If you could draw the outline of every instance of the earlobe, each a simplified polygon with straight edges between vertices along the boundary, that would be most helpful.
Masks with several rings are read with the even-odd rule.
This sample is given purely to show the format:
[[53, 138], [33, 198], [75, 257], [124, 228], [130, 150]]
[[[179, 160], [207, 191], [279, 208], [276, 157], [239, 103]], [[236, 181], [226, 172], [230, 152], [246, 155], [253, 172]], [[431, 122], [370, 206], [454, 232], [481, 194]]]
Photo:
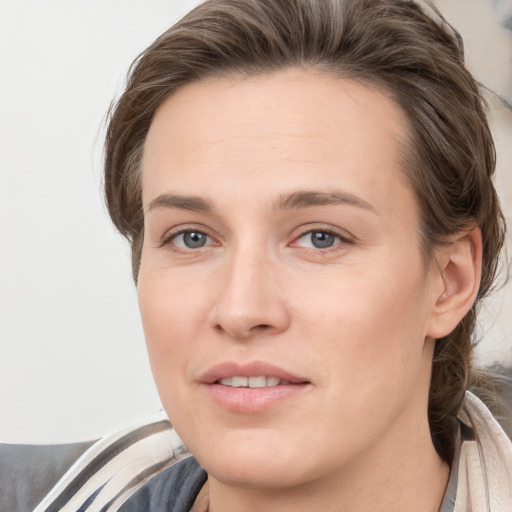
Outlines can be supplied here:
[[475, 228], [470, 231], [465, 231], [452, 238], [449, 244], [440, 248], [436, 259], [438, 267], [437, 271], [440, 285], [435, 292], [434, 303], [427, 336], [434, 338], [440, 338], [449, 334], [457, 325], [467, 313], [475, 301], [480, 284], [482, 257], [482, 243], [481, 232], [479, 228]]

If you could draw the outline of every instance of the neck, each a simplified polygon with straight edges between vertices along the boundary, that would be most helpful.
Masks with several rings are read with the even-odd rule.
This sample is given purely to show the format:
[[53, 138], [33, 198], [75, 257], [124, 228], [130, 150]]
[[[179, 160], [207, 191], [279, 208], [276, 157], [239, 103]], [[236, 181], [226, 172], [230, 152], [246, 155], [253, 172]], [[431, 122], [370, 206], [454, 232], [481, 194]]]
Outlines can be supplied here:
[[377, 511], [409, 512], [413, 509], [417, 512], [437, 512], [442, 501], [449, 474], [449, 467], [438, 456], [432, 444], [427, 422], [408, 430], [409, 436], [403, 436], [404, 429], [398, 428], [400, 438], [391, 435], [389, 439], [383, 439], [369, 449], [367, 453], [359, 454], [356, 460], [320, 479], [284, 489], [258, 489], [227, 485], [211, 476], [209, 478], [209, 512], [309, 512], [313, 510], [321, 510], [325, 512], [339, 512], [339, 510], [348, 510], [352, 512]]

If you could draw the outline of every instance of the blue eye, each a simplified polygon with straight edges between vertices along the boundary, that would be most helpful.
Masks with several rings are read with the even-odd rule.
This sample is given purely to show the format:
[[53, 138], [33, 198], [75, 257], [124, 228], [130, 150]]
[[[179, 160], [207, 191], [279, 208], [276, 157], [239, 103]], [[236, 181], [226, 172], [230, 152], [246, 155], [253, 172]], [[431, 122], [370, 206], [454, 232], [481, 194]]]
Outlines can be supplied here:
[[182, 248], [191, 249], [198, 249], [210, 244], [211, 240], [209, 236], [199, 231], [185, 231], [177, 234], [172, 237], [169, 241], [178, 247]]
[[330, 233], [318, 231], [314, 231], [310, 233], [311, 242], [314, 247], [322, 249], [323, 248], [328, 248], [334, 245], [337, 237]]
[[297, 241], [297, 245], [308, 248], [323, 249], [328, 249], [338, 244], [342, 241], [341, 237], [332, 233], [328, 231], [318, 230], [313, 230], [303, 234]]

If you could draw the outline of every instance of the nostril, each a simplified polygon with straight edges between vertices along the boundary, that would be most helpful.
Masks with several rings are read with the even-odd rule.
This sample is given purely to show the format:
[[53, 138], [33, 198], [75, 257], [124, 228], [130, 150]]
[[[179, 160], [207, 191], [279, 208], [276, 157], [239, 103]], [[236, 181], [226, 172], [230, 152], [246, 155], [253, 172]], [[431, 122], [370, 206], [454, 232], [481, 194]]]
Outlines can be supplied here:
[[272, 326], [268, 324], [260, 324], [255, 326], [251, 329], [258, 330], [268, 330], [272, 328]]
[[[251, 333], [260, 332], [266, 332], [272, 330], [272, 325], [268, 324], [258, 324], [251, 327], [245, 331], [246, 333], [244, 337], [250, 336]], [[219, 324], [215, 324], [213, 327], [215, 331], [220, 332], [230, 332], [235, 335], [234, 331], [237, 329], [233, 329], [232, 333], [229, 329], [226, 329], [223, 325]], [[237, 332], [237, 337], [240, 336], [240, 332]]]

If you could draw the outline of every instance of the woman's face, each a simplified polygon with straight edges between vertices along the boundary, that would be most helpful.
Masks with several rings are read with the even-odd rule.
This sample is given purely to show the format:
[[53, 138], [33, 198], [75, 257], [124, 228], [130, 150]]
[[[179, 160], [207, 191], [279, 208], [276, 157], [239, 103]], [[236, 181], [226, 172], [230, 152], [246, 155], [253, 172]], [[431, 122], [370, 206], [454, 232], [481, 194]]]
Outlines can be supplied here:
[[421, 256], [417, 204], [400, 167], [402, 146], [406, 140], [406, 121], [395, 103], [375, 89], [324, 75], [291, 70], [254, 78], [209, 79], [182, 87], [159, 108], [148, 133], [143, 160], [144, 243], [138, 286], [139, 301], [153, 372], [162, 400], [173, 426], [213, 479], [237, 485], [281, 487], [301, 484], [351, 470], [428, 434], [426, 410], [433, 341], [428, 337], [434, 322], [433, 308], [443, 284], [438, 271], [427, 271]]

